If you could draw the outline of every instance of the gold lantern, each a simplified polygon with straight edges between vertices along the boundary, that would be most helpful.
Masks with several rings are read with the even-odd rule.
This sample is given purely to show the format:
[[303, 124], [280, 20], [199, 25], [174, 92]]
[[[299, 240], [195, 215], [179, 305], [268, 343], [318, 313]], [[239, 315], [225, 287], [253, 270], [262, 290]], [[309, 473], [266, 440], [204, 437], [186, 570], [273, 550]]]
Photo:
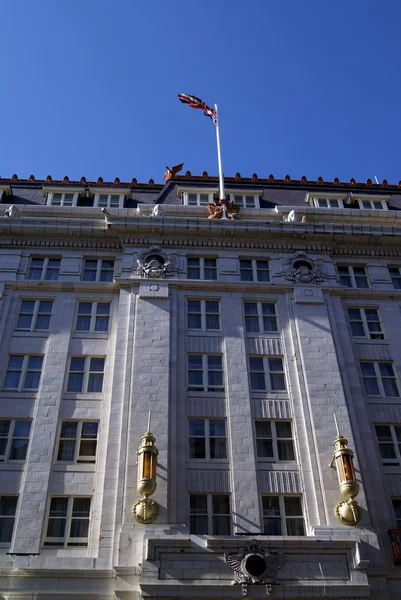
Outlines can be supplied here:
[[[353, 453], [351, 449], [347, 448], [348, 440], [343, 437], [339, 432], [337, 426], [337, 436], [334, 442], [335, 450], [330, 465], [331, 468], [335, 462], [339, 483], [340, 492], [345, 499], [335, 505], [335, 514], [341, 523], [348, 525], [355, 525], [359, 522], [361, 517], [358, 503], [354, 499], [357, 495], [359, 491], [359, 485], [356, 480], [353, 462]], [[336, 427], [337, 423], [335, 418]]]
[[144, 497], [133, 505], [132, 511], [135, 518], [139, 523], [146, 524], [152, 523], [156, 518], [158, 514], [158, 507], [157, 503], [149, 498], [155, 491], [157, 486], [156, 473], [158, 450], [154, 444], [155, 438], [150, 431], [150, 412], [149, 414], [148, 427], [147, 431], [141, 438], [141, 444], [137, 450], [137, 492]]

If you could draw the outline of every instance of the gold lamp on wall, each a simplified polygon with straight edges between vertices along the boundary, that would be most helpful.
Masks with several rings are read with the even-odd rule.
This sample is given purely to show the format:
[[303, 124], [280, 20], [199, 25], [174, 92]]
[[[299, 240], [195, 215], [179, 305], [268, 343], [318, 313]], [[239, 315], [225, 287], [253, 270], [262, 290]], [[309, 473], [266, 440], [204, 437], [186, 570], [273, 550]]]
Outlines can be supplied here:
[[155, 491], [157, 486], [156, 473], [158, 450], [154, 444], [155, 438], [150, 431], [150, 411], [149, 414], [147, 431], [141, 438], [141, 444], [137, 450], [137, 491], [143, 498], [134, 504], [132, 508], [133, 515], [138, 522], [142, 524], [150, 524], [157, 518], [158, 512], [158, 507], [157, 503], [149, 498]]
[[351, 449], [347, 448], [348, 442], [339, 432], [336, 417], [334, 416], [337, 432], [337, 436], [334, 441], [335, 450], [330, 465], [331, 468], [335, 464], [338, 476], [340, 492], [345, 499], [336, 504], [334, 511], [337, 518], [342, 524], [351, 526], [359, 523], [361, 517], [358, 503], [354, 499], [359, 492], [359, 485], [356, 480], [353, 462], [353, 453]]

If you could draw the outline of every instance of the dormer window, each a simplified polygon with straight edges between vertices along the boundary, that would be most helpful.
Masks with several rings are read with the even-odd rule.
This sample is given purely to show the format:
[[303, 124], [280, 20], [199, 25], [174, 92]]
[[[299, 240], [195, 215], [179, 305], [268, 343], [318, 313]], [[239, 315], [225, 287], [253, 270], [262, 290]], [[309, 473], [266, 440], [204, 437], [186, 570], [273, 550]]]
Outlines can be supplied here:
[[318, 208], [344, 208], [343, 201], [343, 199], [339, 198], [312, 197], [311, 199], [312, 205]]
[[360, 209], [377, 210], [388, 210], [388, 204], [386, 200], [366, 199], [357, 199]]
[[230, 200], [233, 200], [235, 204], [239, 205], [242, 208], [259, 208], [260, 206], [259, 199], [259, 195], [252, 194], [230, 193], [228, 195]]
[[183, 192], [183, 201], [184, 205], [193, 206], [203, 206], [209, 203], [213, 203], [213, 198], [214, 192]]
[[123, 208], [124, 204], [125, 196], [124, 194], [102, 194], [96, 193], [94, 196], [94, 206], [101, 208]]
[[10, 186], [6, 186], [0, 185], [0, 202], [7, 202], [6, 197], [11, 194], [11, 190]]
[[76, 206], [79, 194], [76, 192], [49, 192], [47, 195], [47, 205], [51, 206], [64, 207], [69, 207]]

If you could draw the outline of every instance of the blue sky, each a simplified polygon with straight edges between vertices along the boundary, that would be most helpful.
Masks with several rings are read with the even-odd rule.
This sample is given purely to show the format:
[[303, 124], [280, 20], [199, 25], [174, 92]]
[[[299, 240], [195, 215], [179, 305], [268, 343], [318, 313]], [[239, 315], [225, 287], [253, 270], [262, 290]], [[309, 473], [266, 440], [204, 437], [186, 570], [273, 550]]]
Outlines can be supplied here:
[[186, 0], [25, 0], [2, 0], [0, 7], [1, 36], [0, 69], [0, 175], [43, 178], [47, 176], [111, 180], [118, 176], [122, 180], [161, 181], [165, 166], [184, 161], [184, 170], [217, 175], [217, 165], [214, 127], [210, 119], [178, 102], [177, 93], [184, 92], [202, 97], [207, 103], [219, 103], [224, 173], [228, 176], [236, 175], [283, 176], [349, 180], [378, 177], [393, 183], [401, 180], [401, 2], [397, 0], [218, 0], [199, 3]]

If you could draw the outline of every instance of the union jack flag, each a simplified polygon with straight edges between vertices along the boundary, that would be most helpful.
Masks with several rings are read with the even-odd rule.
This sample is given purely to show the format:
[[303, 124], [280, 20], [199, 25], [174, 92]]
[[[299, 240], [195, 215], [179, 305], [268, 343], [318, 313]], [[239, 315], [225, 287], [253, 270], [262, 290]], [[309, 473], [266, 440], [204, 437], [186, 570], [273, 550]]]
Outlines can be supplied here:
[[193, 108], [203, 110], [205, 115], [211, 118], [216, 125], [217, 123], [217, 115], [216, 110], [210, 107], [202, 100], [192, 95], [186, 94], [178, 94], [178, 97], [181, 102]]

